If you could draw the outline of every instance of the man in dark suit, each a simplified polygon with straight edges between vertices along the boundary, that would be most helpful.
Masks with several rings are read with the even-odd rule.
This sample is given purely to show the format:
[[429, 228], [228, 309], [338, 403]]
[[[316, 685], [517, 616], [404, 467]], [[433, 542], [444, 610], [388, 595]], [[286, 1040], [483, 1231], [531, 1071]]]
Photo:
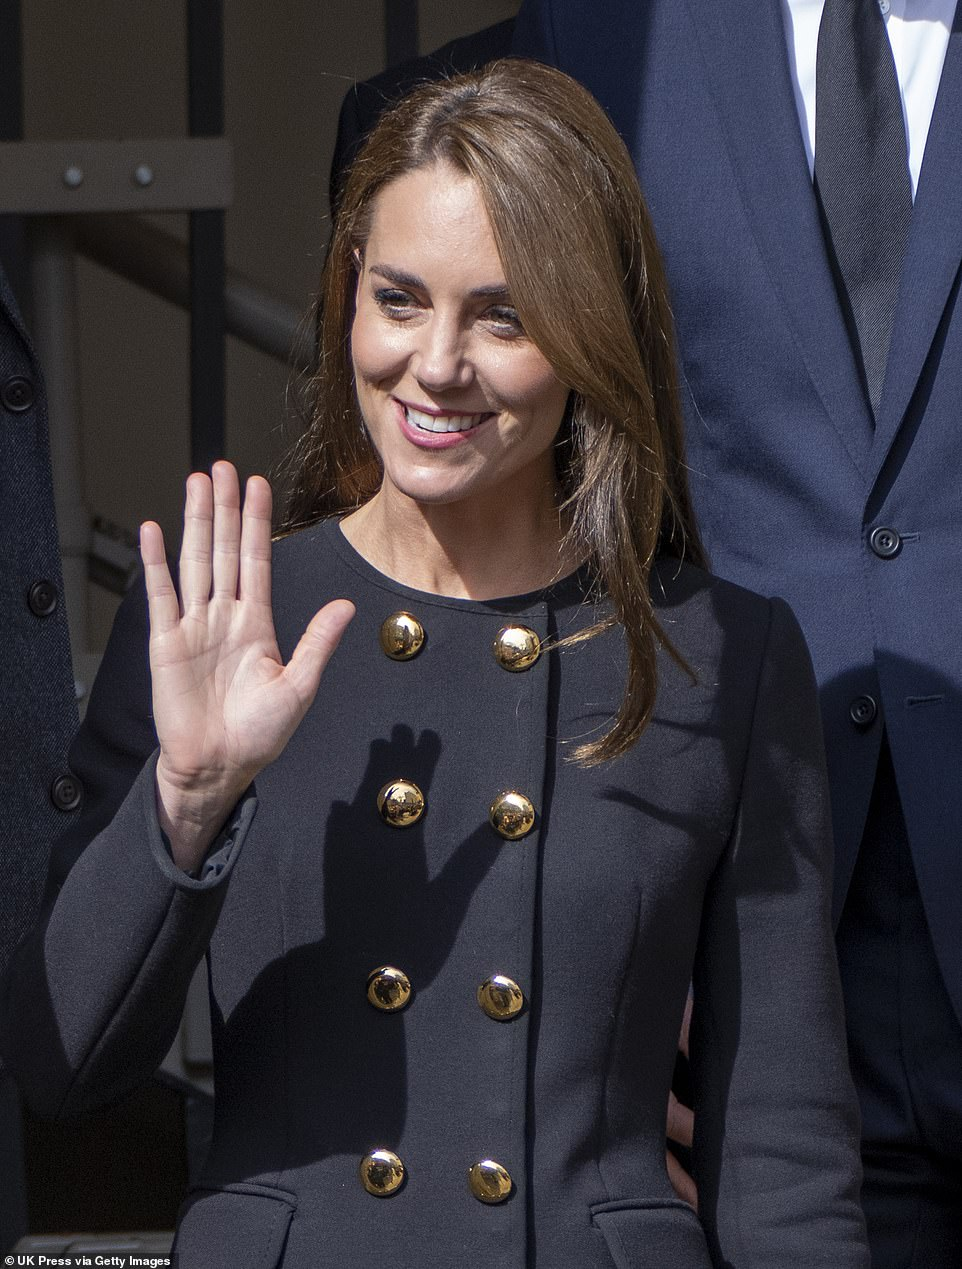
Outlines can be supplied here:
[[[634, 156], [667, 262], [683, 363], [690, 465], [703, 534], [717, 572], [759, 591], [787, 597], [803, 624], [818, 671], [833, 790], [839, 954], [849, 1013], [850, 1054], [862, 1104], [866, 1208], [877, 1269], [962, 1265], [962, 780], [962, 655], [958, 631], [962, 606], [962, 511], [958, 476], [962, 395], [962, 25], [953, 0], [826, 0], [825, 4], [747, 0], [526, 0], [517, 23], [514, 51], [556, 64], [586, 84], [608, 110]], [[791, 1055], [772, 1056], [791, 1079]]]
[[[0, 681], [0, 974], [17, 942], [36, 919], [51, 845], [80, 803], [80, 788], [66, 766], [66, 751], [77, 720], [53, 497], [45, 397], [39, 367], [5, 276], [0, 269], [0, 612], [0, 642], [4, 671]], [[0, 1250], [9, 1246], [26, 1227], [19, 1144], [19, 1109], [13, 1085], [0, 1067]]]

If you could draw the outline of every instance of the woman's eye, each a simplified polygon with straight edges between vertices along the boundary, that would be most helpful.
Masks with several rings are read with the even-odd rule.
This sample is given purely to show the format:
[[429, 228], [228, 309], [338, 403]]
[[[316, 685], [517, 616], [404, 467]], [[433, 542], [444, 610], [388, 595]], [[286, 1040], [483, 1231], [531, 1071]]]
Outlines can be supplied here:
[[524, 328], [517, 312], [513, 307], [500, 305], [487, 310], [486, 318], [499, 334], [512, 336], [524, 334]]
[[382, 310], [392, 316], [398, 316], [410, 311], [416, 307], [413, 297], [407, 292], [392, 288], [381, 288], [374, 292], [375, 301]]

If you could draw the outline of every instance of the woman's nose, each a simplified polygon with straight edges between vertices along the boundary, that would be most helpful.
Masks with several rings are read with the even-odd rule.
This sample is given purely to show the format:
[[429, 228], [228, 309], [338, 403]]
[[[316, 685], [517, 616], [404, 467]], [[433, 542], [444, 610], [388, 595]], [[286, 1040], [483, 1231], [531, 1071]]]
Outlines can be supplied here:
[[422, 385], [436, 391], [446, 388], [467, 386], [473, 378], [473, 369], [465, 349], [465, 334], [458, 323], [434, 314], [421, 330], [412, 368], [414, 375]]

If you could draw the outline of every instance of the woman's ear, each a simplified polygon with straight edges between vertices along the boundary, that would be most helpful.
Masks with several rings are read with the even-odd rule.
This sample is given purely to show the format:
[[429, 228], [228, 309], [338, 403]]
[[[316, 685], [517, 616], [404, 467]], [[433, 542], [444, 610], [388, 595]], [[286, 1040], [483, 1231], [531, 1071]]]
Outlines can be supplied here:
[[353, 249], [352, 254], [352, 258], [356, 271], [359, 276], [363, 268], [363, 257], [361, 248], [358, 246]]

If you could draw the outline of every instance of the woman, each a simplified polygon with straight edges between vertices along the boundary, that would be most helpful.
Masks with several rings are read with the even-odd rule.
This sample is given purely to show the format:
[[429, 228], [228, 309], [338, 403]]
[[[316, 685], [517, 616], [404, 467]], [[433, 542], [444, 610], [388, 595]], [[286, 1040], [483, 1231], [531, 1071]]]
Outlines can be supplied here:
[[[154, 1067], [172, 1041], [190, 974], [209, 945], [218, 1122], [202, 1185], [187, 1198], [177, 1237], [182, 1266], [620, 1266], [864, 1266], [856, 1138], [827, 908], [828, 828], [817, 710], [803, 641], [788, 610], [704, 574], [685, 483], [670, 317], [656, 249], [627, 153], [592, 98], [563, 75], [528, 62], [500, 62], [475, 75], [420, 89], [379, 124], [351, 173], [326, 270], [314, 420], [293, 457], [287, 533], [270, 551], [270, 488], [253, 478], [241, 514], [236, 475], [226, 463], [189, 480], [177, 603], [157, 525], [143, 527], [154, 714], [148, 715], [143, 598], [125, 603], [73, 758], [90, 791], [84, 824], [56, 855], [44, 928], [21, 951], [5, 1010], [31, 1019], [4, 1043], [24, 1085], [54, 1114], [120, 1091]], [[673, 1196], [664, 1161], [665, 1108], [681, 1019], [692, 980], [698, 1214]]]

